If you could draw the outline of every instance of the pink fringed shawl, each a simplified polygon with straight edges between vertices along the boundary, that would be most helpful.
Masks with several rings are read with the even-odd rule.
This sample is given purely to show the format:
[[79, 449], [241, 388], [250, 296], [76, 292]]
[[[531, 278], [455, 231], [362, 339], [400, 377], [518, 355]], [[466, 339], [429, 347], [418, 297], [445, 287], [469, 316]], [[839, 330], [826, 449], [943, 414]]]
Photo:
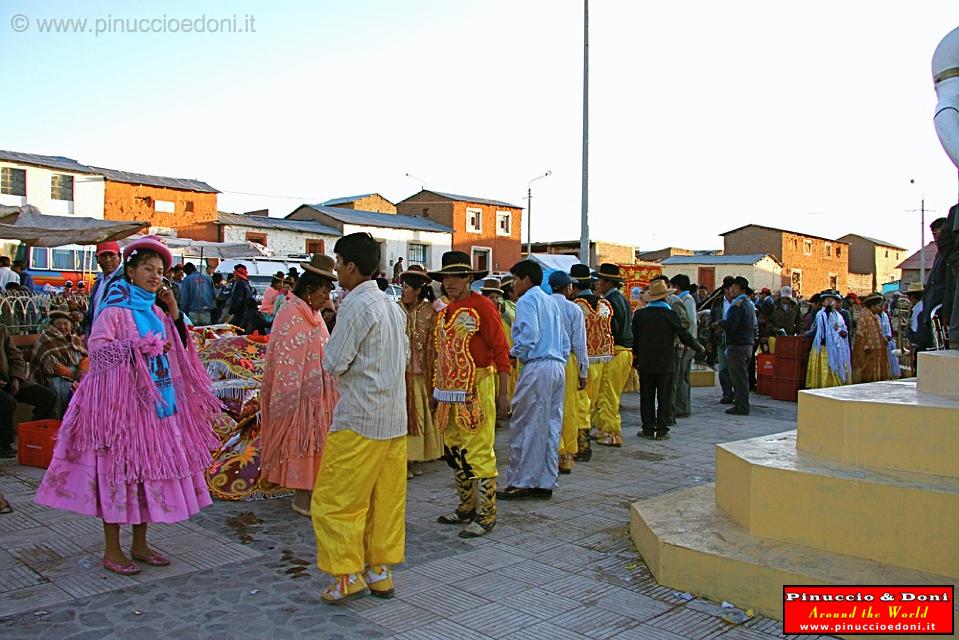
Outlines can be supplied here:
[[157, 335], [140, 338], [131, 311], [118, 307], [106, 307], [98, 317], [89, 339], [90, 371], [82, 380], [69, 406], [58, 435], [64, 456], [69, 459], [91, 450], [96, 452], [104, 475], [115, 483], [124, 483], [183, 478], [203, 472], [211, 461], [210, 452], [220, 444], [211, 427], [221, 408], [221, 402], [212, 395], [209, 379], [198, 358], [192, 340], [184, 347], [175, 326], [166, 313], [154, 305], [154, 311], [163, 321], [171, 348], [168, 354], [176, 399], [176, 414], [167, 418], [158, 418], [155, 404], [160, 398], [143, 356], [156, 350]]
[[296, 295], [291, 295], [274, 320], [267, 352], [261, 391], [262, 449], [261, 469], [266, 472], [293, 458], [322, 454], [338, 395], [336, 380], [321, 368], [324, 352], [330, 336], [322, 316]]

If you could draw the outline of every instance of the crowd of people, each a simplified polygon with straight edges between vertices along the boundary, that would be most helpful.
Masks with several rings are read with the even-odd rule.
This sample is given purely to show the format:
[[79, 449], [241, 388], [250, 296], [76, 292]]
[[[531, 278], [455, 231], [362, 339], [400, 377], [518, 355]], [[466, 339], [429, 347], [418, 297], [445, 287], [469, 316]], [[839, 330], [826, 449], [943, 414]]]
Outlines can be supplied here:
[[[456, 507], [437, 515], [437, 524], [460, 527], [459, 537], [486, 536], [497, 523], [497, 500], [550, 500], [560, 476], [591, 460], [593, 444], [617, 448], [624, 443], [619, 403], [633, 372], [639, 378], [641, 437], [661, 441], [680, 420], [691, 417], [690, 372], [696, 357], [717, 364], [727, 414], [748, 415], [755, 356], [784, 336], [811, 337], [808, 388], [882, 380], [899, 375], [886, 299], [877, 293], [860, 300], [828, 290], [801, 302], [790, 289], [754, 291], [744, 277], [730, 277], [713, 293], [681, 276], [655, 278], [645, 288], [635, 311], [621, 291], [626, 281], [615, 263], [546, 273], [536, 261], [520, 260], [502, 281], [474, 268], [465, 252], [447, 251], [437, 271], [411, 264], [394, 272], [403, 292], [398, 304], [384, 292], [379, 244], [368, 234], [351, 234], [335, 243], [335, 259], [318, 254], [289, 274], [278, 273], [259, 301], [241, 264], [226, 281], [188, 264], [178, 269], [163, 242], [148, 235], [122, 249], [113, 242], [97, 246], [101, 274], [92, 288], [87, 314], [78, 324], [68, 310], [55, 309], [32, 358], [33, 382], [1, 325], [0, 455], [12, 456], [14, 402], [33, 404], [35, 418], [64, 416], [52, 460], [35, 499], [41, 504], [99, 517], [104, 525], [104, 568], [127, 576], [140, 572], [139, 562], [164, 567], [170, 560], [148, 546], [148, 524], [183, 520], [212, 502], [203, 475], [219, 442], [211, 428], [220, 406], [189, 334], [190, 326], [230, 321], [249, 333], [269, 334], [260, 397], [263, 479], [293, 491], [292, 510], [313, 520], [319, 568], [336, 578], [321, 597], [331, 604], [367, 593], [390, 598], [394, 589], [391, 567], [404, 559], [406, 482], [422, 472], [418, 464], [442, 459], [452, 469]], [[509, 464], [500, 482], [494, 447], [497, 428], [508, 423]], [[128, 554], [119, 544], [119, 526], [133, 526], [133, 544]]]

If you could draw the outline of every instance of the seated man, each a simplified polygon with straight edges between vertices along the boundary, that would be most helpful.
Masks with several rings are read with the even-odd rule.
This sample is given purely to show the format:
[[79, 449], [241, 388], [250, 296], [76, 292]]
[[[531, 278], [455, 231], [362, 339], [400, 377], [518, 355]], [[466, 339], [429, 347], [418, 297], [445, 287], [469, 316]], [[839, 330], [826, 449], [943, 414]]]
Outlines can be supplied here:
[[41, 385], [26, 381], [26, 366], [21, 353], [14, 345], [5, 325], [0, 324], [0, 458], [11, 458], [17, 456], [12, 446], [14, 438], [13, 417], [17, 401], [24, 402], [33, 406], [33, 421], [59, 417], [59, 402], [56, 394], [50, 389]]

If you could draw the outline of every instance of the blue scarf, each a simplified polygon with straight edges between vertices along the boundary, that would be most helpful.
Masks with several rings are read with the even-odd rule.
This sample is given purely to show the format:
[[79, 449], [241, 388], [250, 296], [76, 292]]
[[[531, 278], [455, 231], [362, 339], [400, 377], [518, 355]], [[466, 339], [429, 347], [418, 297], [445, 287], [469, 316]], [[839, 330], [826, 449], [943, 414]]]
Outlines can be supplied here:
[[689, 291], [685, 290], [678, 293], [678, 297], [681, 299], [687, 296], [691, 295]]
[[657, 301], [649, 302], [646, 306], [649, 308], [656, 308], [671, 309], [670, 305], [664, 301], [661, 300]]
[[[166, 340], [167, 336], [163, 321], [152, 311], [156, 300], [156, 295], [128, 282], [124, 278], [111, 283], [103, 301], [103, 307], [113, 306], [129, 309], [136, 324], [139, 336], [144, 338], [152, 334], [157, 335]], [[161, 418], [172, 416], [175, 410], [175, 395], [168, 357], [165, 353], [150, 357], [147, 364], [157, 390], [163, 401], [156, 403], [157, 416]]]
[[733, 307], [740, 301], [749, 300], [749, 297], [745, 294], [741, 294], [732, 300], [729, 307], [726, 311], [724, 315], [724, 320], [728, 320], [729, 313]]

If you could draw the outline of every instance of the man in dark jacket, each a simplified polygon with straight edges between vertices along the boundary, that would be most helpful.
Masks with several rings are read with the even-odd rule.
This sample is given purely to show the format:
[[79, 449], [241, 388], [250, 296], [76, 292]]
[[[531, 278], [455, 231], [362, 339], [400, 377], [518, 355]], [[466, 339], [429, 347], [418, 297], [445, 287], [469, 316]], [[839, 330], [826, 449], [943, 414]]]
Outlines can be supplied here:
[[668, 437], [669, 425], [672, 412], [674, 387], [673, 380], [676, 365], [673, 346], [675, 338], [694, 351], [703, 353], [704, 349], [682, 324], [678, 315], [665, 300], [672, 293], [663, 280], [654, 280], [642, 296], [648, 305], [634, 313], [632, 325], [634, 361], [640, 377], [640, 404], [642, 424], [641, 437], [653, 439], [664, 439]]
[[11, 458], [17, 456], [12, 446], [14, 437], [13, 418], [17, 402], [24, 402], [33, 406], [33, 420], [42, 420], [59, 417], [59, 401], [57, 395], [50, 389], [44, 386], [26, 381], [26, 365], [21, 353], [14, 345], [5, 325], [0, 324], [0, 458]]
[[741, 276], [735, 278], [730, 287], [731, 300], [721, 324], [725, 332], [728, 369], [733, 392], [733, 406], [725, 412], [732, 415], [749, 415], [749, 364], [754, 354], [754, 344], [756, 324], [756, 309], [749, 297], [751, 290], [747, 279]]
[[[247, 321], [247, 315], [256, 311], [255, 300], [255, 292], [248, 279], [248, 271], [246, 266], [242, 264], [238, 264], [234, 269], [234, 279], [232, 287], [232, 291], [229, 303], [228, 312], [232, 317], [230, 323], [239, 327], [243, 327]], [[254, 301], [254, 305], [249, 305], [250, 300]]]
[[732, 276], [726, 276], [722, 284], [722, 294], [715, 299], [711, 306], [711, 326], [713, 330], [713, 345], [717, 358], [717, 373], [722, 391], [721, 404], [733, 404], [733, 390], [728, 367], [726, 347], [726, 337], [722, 325], [722, 321], [731, 304], [732, 296], [730, 292], [730, 288], [734, 280]]

